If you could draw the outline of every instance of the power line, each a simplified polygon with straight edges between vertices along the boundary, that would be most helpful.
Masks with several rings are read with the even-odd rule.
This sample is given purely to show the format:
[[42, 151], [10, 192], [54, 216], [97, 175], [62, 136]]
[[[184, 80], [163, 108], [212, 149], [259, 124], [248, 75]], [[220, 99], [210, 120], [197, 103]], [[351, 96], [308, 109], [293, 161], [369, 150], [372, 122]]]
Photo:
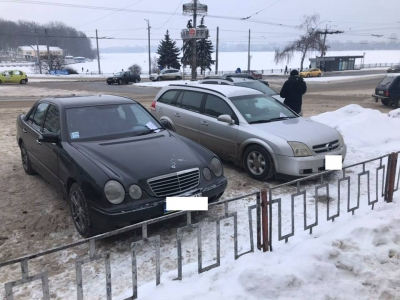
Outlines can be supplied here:
[[247, 20], [256, 15], [260, 13], [270, 7], [276, 4], [281, 1], [283, 0], [279, 0], [270, 5], [266, 7], [255, 13], [254, 14], [244, 18], [241, 19], [243, 20]]
[[130, 7], [139, 3], [143, 1], [144, 0], [139, 0], [139, 1], [135, 3], [125, 7], [120, 10], [106, 15], [90, 22], [84, 24], [77, 27], [78, 28], [85, 26], [89, 24], [91, 24], [97, 21], [105, 18], [112, 15], [117, 13], [118, 12], [122, 10]]
[[157, 28], [155, 28], [157, 29], [153, 31], [156, 31], [158, 29], [160, 29], [166, 25], [171, 19], [175, 14], [178, 9], [179, 9], [181, 5], [184, 0], [181, 0], [181, 1], [175, 10], [169, 18], [161, 27]]

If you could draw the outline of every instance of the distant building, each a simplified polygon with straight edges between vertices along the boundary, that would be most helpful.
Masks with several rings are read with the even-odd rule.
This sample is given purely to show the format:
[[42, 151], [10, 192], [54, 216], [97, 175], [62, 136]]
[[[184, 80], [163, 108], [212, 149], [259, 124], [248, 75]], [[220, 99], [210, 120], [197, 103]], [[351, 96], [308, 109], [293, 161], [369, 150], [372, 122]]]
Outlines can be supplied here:
[[356, 59], [360, 59], [359, 65], [361, 65], [364, 57], [363, 55], [359, 55], [357, 56], [332, 56], [328, 57], [328, 56], [312, 58], [309, 59], [311, 67], [312, 68], [320, 68], [321, 70], [332, 71], [352, 70], [356, 69]]
[[[21, 58], [29, 60], [33, 60], [37, 58], [37, 47], [36, 45], [33, 45], [29, 46], [21, 46], [17, 48], [17, 58]], [[61, 48], [57, 47], [49, 46], [49, 51], [52, 56], [56, 56], [63, 57], [63, 51]], [[45, 58], [48, 56], [47, 47], [46, 45], [39, 45], [39, 54], [41, 58]]]

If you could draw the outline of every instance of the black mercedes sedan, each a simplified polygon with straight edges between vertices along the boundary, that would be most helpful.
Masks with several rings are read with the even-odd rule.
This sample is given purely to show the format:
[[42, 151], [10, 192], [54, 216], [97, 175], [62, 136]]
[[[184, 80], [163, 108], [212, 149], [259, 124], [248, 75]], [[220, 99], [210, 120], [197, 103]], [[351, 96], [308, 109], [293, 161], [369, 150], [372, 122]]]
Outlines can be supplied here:
[[134, 72], [130, 71], [126, 71], [122, 72], [116, 73], [112, 76], [107, 78], [106, 81], [108, 85], [117, 83], [118, 85], [132, 83], [137, 83], [141, 81], [141, 78], [139, 74], [135, 74]]
[[165, 209], [166, 196], [197, 196], [208, 197], [210, 203], [218, 200], [225, 191], [227, 184], [220, 158], [202, 146], [163, 127], [142, 105], [132, 99], [109, 95], [56, 98], [46, 98], [38, 101], [27, 113], [17, 117], [17, 142], [20, 148], [23, 168], [28, 175], [38, 173], [64, 195], [68, 202], [72, 218], [78, 232], [85, 237], [159, 216], [168, 213]]

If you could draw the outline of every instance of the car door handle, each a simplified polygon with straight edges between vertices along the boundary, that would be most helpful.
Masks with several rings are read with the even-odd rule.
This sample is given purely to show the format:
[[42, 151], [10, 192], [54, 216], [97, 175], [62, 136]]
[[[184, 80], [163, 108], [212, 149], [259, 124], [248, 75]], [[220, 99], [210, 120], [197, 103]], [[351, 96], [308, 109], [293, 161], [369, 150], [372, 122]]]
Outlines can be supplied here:
[[201, 121], [201, 125], [208, 126], [208, 122], [204, 121]]
[[175, 113], [174, 116], [179, 117], [180, 117], [179, 113]]
[[27, 131], [24, 127], [23, 129], [23, 132], [26, 133], [27, 133]]
[[37, 144], [41, 145], [42, 143], [38, 140], [36, 140]]

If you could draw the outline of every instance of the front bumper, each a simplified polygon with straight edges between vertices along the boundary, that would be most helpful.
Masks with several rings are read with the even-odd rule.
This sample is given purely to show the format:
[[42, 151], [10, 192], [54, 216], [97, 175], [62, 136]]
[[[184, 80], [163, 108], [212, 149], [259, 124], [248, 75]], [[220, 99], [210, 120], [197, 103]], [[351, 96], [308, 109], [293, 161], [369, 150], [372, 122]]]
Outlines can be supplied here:
[[154, 76], [150, 76], [149, 79], [153, 81], [157, 80], [158, 79]]
[[119, 79], [120, 78], [115, 79], [111, 78], [112, 79], [107, 79], [107, 83], [118, 83]]
[[374, 98], [383, 99], [388, 99], [390, 98], [382, 95], [372, 94], [373, 99]]
[[284, 175], [292, 176], [297, 177], [303, 177], [312, 175], [321, 172], [325, 171], [325, 155], [342, 155], [343, 161], [347, 153], [347, 149], [346, 145], [339, 149], [334, 151], [327, 152], [313, 156], [305, 157], [293, 157], [278, 155], [276, 155], [277, 160], [278, 164], [278, 168], [277, 173]]
[[[117, 212], [111, 212], [91, 206], [90, 209], [90, 216], [93, 224], [98, 231], [107, 231], [118, 227], [122, 227], [161, 216], [165, 214], [164, 209], [166, 201], [166, 198], [153, 198], [154, 201], [132, 208], [133, 209]], [[184, 193], [185, 196], [189, 197], [194, 194], [201, 192], [203, 197], [207, 197], [210, 203], [217, 201], [223, 194], [227, 186], [227, 180], [225, 177], [221, 177], [202, 184], [194, 190]]]

